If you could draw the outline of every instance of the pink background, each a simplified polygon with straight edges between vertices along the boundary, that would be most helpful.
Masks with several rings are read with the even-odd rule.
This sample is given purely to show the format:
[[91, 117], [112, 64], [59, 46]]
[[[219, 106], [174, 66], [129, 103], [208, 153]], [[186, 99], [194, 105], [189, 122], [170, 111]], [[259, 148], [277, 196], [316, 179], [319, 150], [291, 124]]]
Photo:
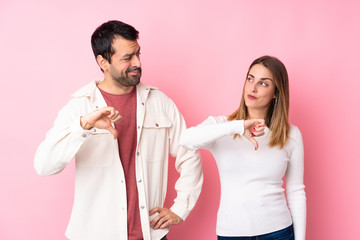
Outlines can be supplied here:
[[[359, 66], [360, 18], [358, 1], [246, 1], [224, 0], [220, 1], [168, 0], [134, 1], [96, 1], [0, 0], [1, 133], [0, 178], [1, 193], [0, 204], [0, 239], [23, 240], [65, 240], [64, 234], [71, 211], [74, 187], [74, 163], [70, 164], [61, 174], [43, 178], [36, 175], [33, 166], [34, 152], [50, 127], [58, 111], [69, 99], [70, 94], [91, 80], [103, 77], [93, 57], [90, 45], [90, 36], [97, 26], [110, 19], [118, 19], [131, 24], [139, 30], [142, 50], [143, 76], [142, 81], [157, 86], [175, 101], [190, 126], [198, 124], [209, 115], [230, 114], [238, 105], [246, 72], [251, 61], [264, 54], [275, 55], [286, 64], [290, 76], [291, 104], [291, 122], [302, 130], [305, 147], [305, 180], [308, 203], [307, 240], [357, 239], [359, 231], [360, 199], [359, 148], [358, 144], [360, 95]], [[196, 207], [184, 223], [172, 227], [169, 236], [170, 240], [197, 239], [215, 239], [216, 216], [219, 200], [219, 183], [217, 170], [214, 160], [208, 152], [202, 151], [205, 180], [202, 193]], [[170, 172], [170, 182], [166, 206], [170, 206], [174, 195], [173, 184], [178, 175], [171, 167]]]

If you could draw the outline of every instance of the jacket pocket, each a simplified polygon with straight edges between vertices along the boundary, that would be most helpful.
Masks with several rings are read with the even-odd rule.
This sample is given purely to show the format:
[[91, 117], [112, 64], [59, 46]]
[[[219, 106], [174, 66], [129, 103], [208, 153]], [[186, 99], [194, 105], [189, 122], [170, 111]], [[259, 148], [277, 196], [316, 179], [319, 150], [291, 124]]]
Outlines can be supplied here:
[[167, 159], [169, 144], [168, 134], [169, 129], [172, 125], [170, 119], [165, 115], [145, 115], [145, 118], [143, 124], [142, 134], [140, 142], [141, 142], [140, 150], [142, 158], [146, 160], [146, 161], [155, 162], [163, 161]]
[[144, 120], [143, 127], [145, 128], [156, 129], [167, 128], [171, 127], [171, 122], [166, 115], [146, 115]]
[[115, 156], [115, 149], [112, 136], [110, 132], [106, 131], [107, 130], [96, 129], [96, 132], [92, 132], [87, 138], [81, 147], [76, 155], [76, 166], [81, 167], [88, 167], [92, 168], [103, 167], [109, 167], [113, 164]]

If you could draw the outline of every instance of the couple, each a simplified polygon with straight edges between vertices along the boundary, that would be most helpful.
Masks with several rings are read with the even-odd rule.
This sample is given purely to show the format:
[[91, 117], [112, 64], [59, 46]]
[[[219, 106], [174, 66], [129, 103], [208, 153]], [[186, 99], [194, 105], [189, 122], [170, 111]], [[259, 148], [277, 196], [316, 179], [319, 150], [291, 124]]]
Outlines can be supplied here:
[[[210, 117], [198, 126], [186, 129], [185, 121], [173, 102], [156, 88], [140, 83], [141, 72], [140, 47], [137, 41], [139, 32], [131, 26], [119, 21], [109, 21], [98, 27], [92, 35], [91, 42], [96, 61], [104, 74], [104, 80], [97, 82], [92, 82], [75, 93], [66, 106], [61, 109], [53, 127], [38, 148], [35, 157], [35, 169], [42, 176], [54, 174], [62, 171], [72, 158], [76, 157], [76, 175], [74, 205], [66, 236], [73, 240], [136, 240], [140, 239], [153, 240], [165, 239], [171, 225], [178, 224], [186, 219], [199, 197], [203, 180], [199, 148], [208, 149], [213, 154], [219, 169], [221, 184], [221, 198], [217, 221], [217, 239], [305, 239], [305, 222], [306, 202], [303, 181], [303, 146], [300, 130], [288, 123], [289, 98], [288, 79], [285, 67], [278, 59], [268, 56], [258, 58], [250, 66], [246, 79], [239, 109], [229, 116]], [[170, 209], [163, 207], [166, 194], [169, 153], [176, 158], [175, 166], [180, 175], [175, 185], [177, 195]], [[284, 175], [286, 180], [287, 202], [282, 188]]]

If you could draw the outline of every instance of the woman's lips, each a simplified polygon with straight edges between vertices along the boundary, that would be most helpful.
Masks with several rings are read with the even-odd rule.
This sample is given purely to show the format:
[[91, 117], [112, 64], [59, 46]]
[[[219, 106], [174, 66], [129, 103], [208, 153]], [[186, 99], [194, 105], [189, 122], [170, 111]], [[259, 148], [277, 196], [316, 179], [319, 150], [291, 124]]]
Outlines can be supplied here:
[[252, 95], [249, 94], [247, 95], [248, 99], [252, 100], [256, 100], [258, 98]]

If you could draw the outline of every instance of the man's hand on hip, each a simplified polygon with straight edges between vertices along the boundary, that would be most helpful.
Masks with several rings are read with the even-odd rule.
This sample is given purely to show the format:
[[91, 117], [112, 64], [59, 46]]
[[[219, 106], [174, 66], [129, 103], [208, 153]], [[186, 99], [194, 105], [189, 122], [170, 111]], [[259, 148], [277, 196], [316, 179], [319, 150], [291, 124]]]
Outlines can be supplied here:
[[150, 216], [157, 212], [159, 214], [151, 221], [150, 226], [154, 229], [162, 229], [170, 226], [171, 225], [175, 225], [181, 223], [183, 220], [177, 215], [170, 210], [166, 208], [161, 208], [157, 207], [150, 210], [149, 214]]

